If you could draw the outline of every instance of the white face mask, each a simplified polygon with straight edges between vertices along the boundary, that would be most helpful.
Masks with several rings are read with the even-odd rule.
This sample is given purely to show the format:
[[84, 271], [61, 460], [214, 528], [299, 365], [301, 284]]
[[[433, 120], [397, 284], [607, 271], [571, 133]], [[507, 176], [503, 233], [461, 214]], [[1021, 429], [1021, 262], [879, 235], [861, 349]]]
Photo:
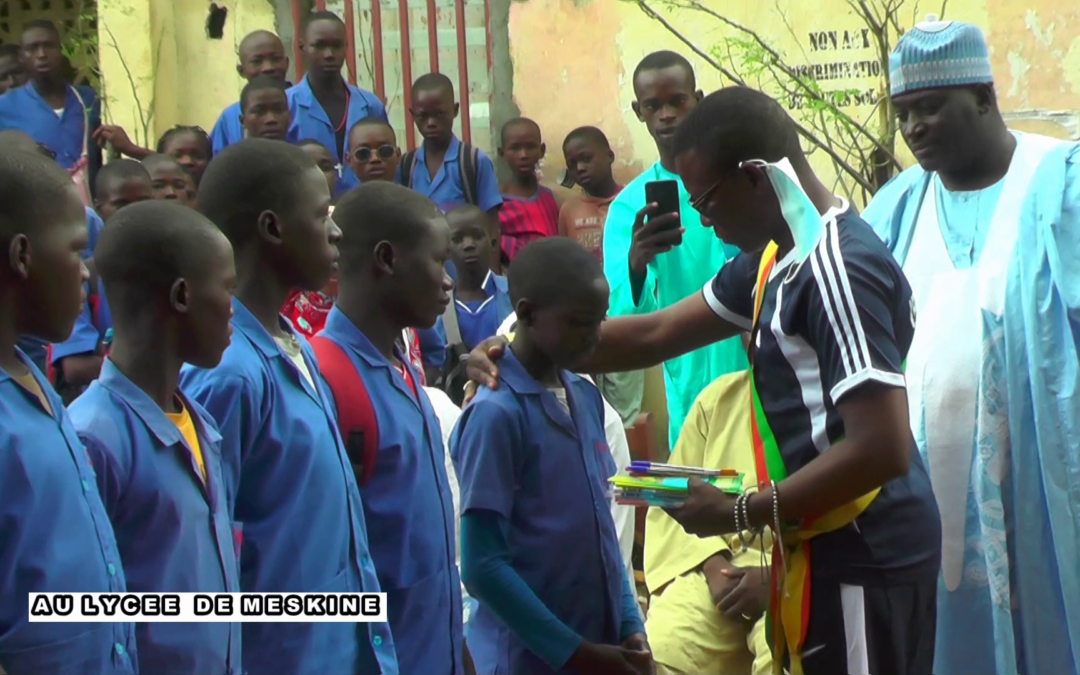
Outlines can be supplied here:
[[762, 168], [769, 179], [780, 204], [782, 214], [792, 234], [797, 263], [805, 260], [819, 241], [824, 229], [822, 218], [817, 209], [803, 190], [793, 167], [788, 159], [784, 158], [778, 162], [770, 163], [760, 160], [746, 160], [739, 166], [752, 165]]

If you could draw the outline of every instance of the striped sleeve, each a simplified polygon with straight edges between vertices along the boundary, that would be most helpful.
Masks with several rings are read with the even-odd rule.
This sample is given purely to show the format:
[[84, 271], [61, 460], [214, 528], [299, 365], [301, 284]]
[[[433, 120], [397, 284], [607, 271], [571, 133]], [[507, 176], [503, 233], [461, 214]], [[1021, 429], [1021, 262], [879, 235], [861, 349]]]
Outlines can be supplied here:
[[722, 266], [716, 276], [703, 287], [703, 295], [706, 302], [718, 317], [745, 331], [751, 330], [754, 311], [754, 296], [757, 274], [761, 258], [761, 253], [753, 254], [741, 253]]
[[909, 318], [910, 311], [900, 311], [910, 305], [910, 291], [898, 276], [899, 272], [885, 252], [865, 245], [856, 239], [845, 242], [834, 222], [827, 226], [824, 236], [808, 260], [811, 274], [805, 276], [807, 287], [803, 297], [806, 304], [803, 332], [808, 343], [817, 354], [824, 390], [828, 392], [834, 404], [852, 390], [870, 381], [893, 387], [904, 387], [903, 361], [898, 332], [903, 329], [896, 322]]

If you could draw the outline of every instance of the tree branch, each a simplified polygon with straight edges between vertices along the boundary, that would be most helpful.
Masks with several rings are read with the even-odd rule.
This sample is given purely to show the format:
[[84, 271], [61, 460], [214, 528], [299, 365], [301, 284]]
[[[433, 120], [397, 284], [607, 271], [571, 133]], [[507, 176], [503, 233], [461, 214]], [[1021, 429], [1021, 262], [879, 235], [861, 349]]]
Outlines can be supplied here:
[[731, 81], [742, 86], [747, 86], [743, 80], [700, 49], [657, 12], [644, 0], [633, 0], [646, 16], [658, 22], [688, 47], [697, 55]]
[[[841, 109], [826, 97], [822, 97], [818, 92], [804, 82], [801, 76], [785, 63], [781, 54], [771, 47], [757, 32], [730, 19], [702, 5], [696, 0], [689, 0], [685, 2], [672, 3], [685, 8], [702, 12], [749, 36], [773, 59], [776, 66], [788, 77], [794, 81], [813, 99], [824, 103], [833, 113], [842, 118], [852, 125], [892, 161], [897, 169], [902, 169], [901, 165], [890, 150], [879, 141], [878, 137]], [[640, 5], [645, 0], [638, 0]], [[690, 44], [685, 38], [679, 37]]]
[[[648, 4], [647, 0], [633, 0], [647, 17], [658, 22], [702, 59], [717, 70], [729, 80], [741, 86], [747, 86], [745, 82], [698, 47]], [[865, 190], [871, 194], [875, 191], [873, 185], [867, 181], [863, 174], [835, 151], [829, 143], [818, 136], [814, 131], [792, 118], [799, 135], [826, 153], [839, 169], [847, 173]], [[781, 56], [770, 47], [755, 32], [695, 3], [686, 8], [704, 12], [749, 35], [779, 62]], [[872, 134], [841, 111], [835, 110], [839, 115], [850, 120], [884, 153], [892, 158], [892, 153], [882, 146]], [[784, 72], [802, 88], [808, 90], [816, 100], [822, 100], [820, 96], [799, 79], [788, 67], [778, 63], [777, 65], [784, 68]], [[901, 166], [896, 162], [897, 168]]]

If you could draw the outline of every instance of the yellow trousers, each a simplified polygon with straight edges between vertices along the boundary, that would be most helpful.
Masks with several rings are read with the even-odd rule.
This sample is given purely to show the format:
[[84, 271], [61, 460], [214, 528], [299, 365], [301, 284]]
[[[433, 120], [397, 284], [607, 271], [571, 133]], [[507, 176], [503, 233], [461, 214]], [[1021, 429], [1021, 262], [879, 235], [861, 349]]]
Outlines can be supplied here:
[[739, 674], [770, 675], [772, 671], [772, 658], [767, 642], [764, 615], [751, 625], [745, 621], [728, 619], [714, 606], [703, 571], [694, 571], [676, 578], [659, 593], [650, 597], [646, 628], [659, 675], [734, 675]]

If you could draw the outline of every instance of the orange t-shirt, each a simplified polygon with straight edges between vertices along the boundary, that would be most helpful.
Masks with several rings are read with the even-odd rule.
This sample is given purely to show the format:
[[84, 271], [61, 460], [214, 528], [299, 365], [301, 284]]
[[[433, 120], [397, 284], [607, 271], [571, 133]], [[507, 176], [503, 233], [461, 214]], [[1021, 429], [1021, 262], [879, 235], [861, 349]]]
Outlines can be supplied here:
[[560, 235], [571, 237], [602, 260], [602, 250], [603, 230], [609, 206], [618, 193], [606, 198], [597, 198], [580, 194], [572, 196], [565, 201], [560, 210], [558, 222]]

